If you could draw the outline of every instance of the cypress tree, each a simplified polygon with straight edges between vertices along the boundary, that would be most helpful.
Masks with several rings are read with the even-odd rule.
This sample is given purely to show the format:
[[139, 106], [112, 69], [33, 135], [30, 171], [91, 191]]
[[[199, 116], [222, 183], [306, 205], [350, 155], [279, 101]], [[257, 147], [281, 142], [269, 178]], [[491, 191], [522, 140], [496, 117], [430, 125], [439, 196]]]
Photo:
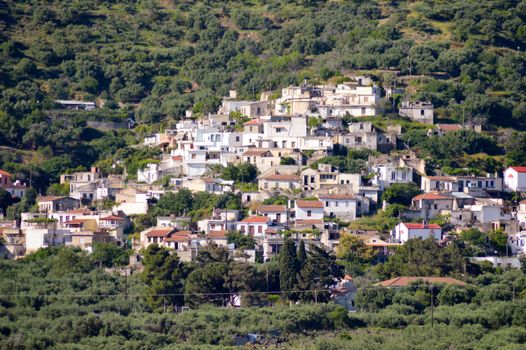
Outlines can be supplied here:
[[[293, 240], [288, 238], [284, 240], [284, 244], [280, 251], [279, 255], [280, 277], [280, 287], [282, 291], [291, 291], [296, 289], [298, 280], [297, 278], [298, 272], [298, 262], [295, 244]], [[297, 296], [293, 293], [287, 292], [288, 293], [283, 293], [284, 297], [290, 300], [296, 300]]]
[[301, 240], [298, 247], [297, 253], [297, 257], [299, 270], [301, 270], [304, 266], [307, 260], [307, 255], [304, 242], [305, 241]]

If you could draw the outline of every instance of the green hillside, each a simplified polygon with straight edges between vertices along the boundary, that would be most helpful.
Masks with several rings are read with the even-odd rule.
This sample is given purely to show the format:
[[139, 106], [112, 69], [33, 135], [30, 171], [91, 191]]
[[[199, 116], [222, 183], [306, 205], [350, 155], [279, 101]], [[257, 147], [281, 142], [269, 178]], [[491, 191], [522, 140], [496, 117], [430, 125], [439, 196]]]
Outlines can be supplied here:
[[[516, 0], [468, 1], [359, 1], [321, 1], [309, 0], [286, 2], [274, 0], [248, 1], [15, 1], [0, 1], [0, 92], [0, 145], [40, 152], [42, 161], [33, 162], [36, 185], [42, 189], [63, 170], [106, 160], [147, 131], [173, 123], [189, 108], [197, 115], [215, 111], [223, 95], [234, 87], [241, 97], [252, 98], [263, 90], [274, 89], [308, 79], [312, 82], [337, 81], [348, 71], [366, 71], [375, 75], [380, 85], [390, 86], [399, 71], [398, 83], [407, 83], [407, 91], [416, 98], [430, 100], [435, 104], [439, 117], [453, 121], [476, 121], [488, 126], [522, 128], [526, 125], [525, 83], [526, 2]], [[49, 120], [44, 111], [55, 108], [53, 100], [68, 98], [94, 101], [104, 106], [95, 113], [57, 120]], [[132, 117], [143, 126], [132, 132], [101, 132], [86, 128], [86, 119], [121, 120]], [[28, 176], [29, 166], [19, 154], [0, 150], [0, 166], [23, 176]]]

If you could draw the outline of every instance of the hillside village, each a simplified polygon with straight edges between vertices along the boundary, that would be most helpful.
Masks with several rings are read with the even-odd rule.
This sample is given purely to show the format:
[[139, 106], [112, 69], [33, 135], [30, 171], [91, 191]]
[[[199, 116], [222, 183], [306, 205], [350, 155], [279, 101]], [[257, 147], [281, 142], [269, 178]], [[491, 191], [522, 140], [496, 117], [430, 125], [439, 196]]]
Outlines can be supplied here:
[[[369, 76], [351, 75], [347, 82], [334, 85], [311, 85], [306, 81], [300, 85], [283, 88], [278, 99], [270, 92], [262, 92], [258, 100], [239, 100], [234, 89], [224, 98], [217, 112], [195, 119], [191, 111], [171, 128], [145, 137], [141, 147], [159, 150], [161, 155], [133, 174], [105, 175], [95, 166], [88, 171], [60, 175], [60, 184], [67, 187], [67, 195], [55, 196], [45, 195], [37, 196], [31, 210], [21, 214], [20, 220], [3, 220], [0, 229], [3, 238], [0, 251], [4, 258], [17, 259], [45, 247], [58, 246], [77, 246], [89, 252], [97, 242], [107, 242], [135, 250], [135, 259], [140, 259], [141, 249], [156, 244], [169, 248], [184, 261], [192, 261], [203, 247], [212, 244], [228, 248], [231, 256], [250, 262], [268, 261], [278, 254], [287, 237], [336, 252], [341, 235], [355, 235], [375, 252], [377, 262], [397, 252], [397, 247], [414, 238], [432, 238], [447, 246], [464, 230], [475, 229], [487, 234], [497, 232], [505, 237], [504, 249], [491, 246], [471, 258], [475, 261], [488, 261], [496, 267], [519, 267], [518, 257], [526, 253], [526, 202], [521, 200], [521, 193], [526, 190], [526, 166], [509, 166], [504, 172], [481, 175], [458, 175], [435, 171], [430, 175], [426, 162], [400, 140], [404, 130], [401, 125], [390, 125], [384, 131], [365, 118], [374, 117], [393, 91], [383, 89]], [[430, 138], [468, 130], [482, 131], [481, 125], [434, 124], [433, 104], [427, 101], [406, 101], [401, 103], [398, 114], [409, 122], [424, 126]], [[5, 171], [0, 171], [0, 186], [14, 197], [24, 198], [29, 188]], [[201, 195], [207, 205], [213, 201], [210, 196], [224, 199], [222, 206], [196, 208], [200, 214], [191, 216], [188, 198]], [[392, 216], [387, 220], [391, 223], [381, 230], [359, 223], [370, 218], [382, 219], [390, 211]], [[351, 151], [360, 155], [343, 166], [324, 161]], [[151, 210], [168, 198], [184, 205], [177, 210]], [[84, 105], [69, 101], [63, 108], [76, 109]], [[145, 224], [139, 219], [156, 212]], [[395, 196], [404, 197], [398, 201], [387, 199]], [[250, 237], [240, 241], [240, 236]]]

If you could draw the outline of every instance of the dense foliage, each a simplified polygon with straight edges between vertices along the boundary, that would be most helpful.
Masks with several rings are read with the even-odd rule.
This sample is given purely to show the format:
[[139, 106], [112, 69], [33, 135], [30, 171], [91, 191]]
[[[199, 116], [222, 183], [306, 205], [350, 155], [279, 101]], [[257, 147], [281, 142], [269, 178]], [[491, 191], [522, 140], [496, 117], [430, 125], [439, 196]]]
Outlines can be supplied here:
[[[223, 348], [234, 345], [237, 337], [256, 332], [269, 348], [355, 349], [374, 349], [381, 343], [395, 349], [408, 348], [422, 349], [432, 345], [439, 349], [466, 347], [488, 349], [508, 347], [514, 349], [524, 347], [526, 340], [525, 317], [526, 275], [520, 269], [501, 273], [487, 273], [471, 279], [468, 286], [430, 286], [420, 282], [402, 289], [387, 289], [368, 285], [358, 288], [355, 305], [362, 311], [350, 314], [333, 303], [325, 304], [323, 293], [315, 300], [302, 297], [302, 305], [290, 306], [277, 298], [264, 299], [260, 294], [249, 294], [249, 288], [279, 289], [279, 270], [277, 264], [251, 265], [233, 261], [218, 248], [207, 249], [190, 265], [181, 263], [178, 258], [152, 245], [145, 254], [145, 271], [126, 276], [119, 268], [115, 271], [100, 269], [98, 259], [75, 249], [63, 248], [44, 249], [20, 261], [0, 261], [0, 349], [29, 349], [60, 348], [89, 349], [100, 347], [115, 349], [184, 349]], [[308, 252], [298, 280], [324, 283], [323, 279], [331, 275], [331, 259], [323, 259], [325, 253], [313, 250]], [[242, 302], [254, 305], [275, 305], [271, 307], [233, 308], [218, 308], [201, 304], [229, 305], [229, 294], [242, 291]], [[184, 303], [194, 310], [174, 314], [172, 305]], [[303, 261], [300, 248], [296, 260]], [[305, 279], [310, 272], [319, 277]]]
[[[124, 160], [129, 174], [134, 175], [139, 163], [131, 161], [134, 151], [119, 152], [149, 131], [172, 124], [190, 108], [197, 116], [214, 111], [229, 88], [237, 88], [240, 98], [252, 98], [261, 91], [298, 83], [307, 77], [313, 82], [346, 80], [339, 75], [346, 70], [365, 70], [373, 73], [380, 84], [389, 87], [398, 79], [392, 72], [399, 71], [403, 75], [424, 75], [409, 80], [408, 94], [434, 103], [440, 118], [461, 122], [477, 121], [485, 125], [523, 128], [526, 123], [526, 103], [524, 99], [526, 61], [522, 49], [526, 44], [525, 2], [496, 0], [480, 2], [472, 0], [459, 2], [423, 1], [304, 1], [288, 2], [274, 1], [184, 2], [164, 1], [116, 2], [78, 1], [18, 2], [7, 0], [0, 10], [0, 55], [3, 63], [0, 71], [0, 167], [32, 182], [41, 191], [57, 180], [57, 175], [68, 169], [85, 168], [96, 162], [107, 171], [122, 171], [122, 165], [114, 165], [116, 159]], [[475, 143], [430, 141], [428, 149], [434, 158], [453, 168], [459, 162], [443, 157], [460, 155], [451, 152], [472, 152]], [[57, 111], [54, 100], [68, 98], [96, 101], [102, 108], [88, 112]], [[87, 122], [125, 122], [130, 117], [143, 124], [135, 130], [101, 131], [87, 126]], [[329, 160], [356, 172], [363, 171], [363, 157], [348, 157]], [[515, 163], [522, 161], [524, 142], [505, 145], [511, 152], [506, 162]], [[477, 159], [459, 165], [474, 168], [482, 163], [488, 169], [500, 165]], [[500, 151], [490, 144], [482, 147], [491, 154]]]

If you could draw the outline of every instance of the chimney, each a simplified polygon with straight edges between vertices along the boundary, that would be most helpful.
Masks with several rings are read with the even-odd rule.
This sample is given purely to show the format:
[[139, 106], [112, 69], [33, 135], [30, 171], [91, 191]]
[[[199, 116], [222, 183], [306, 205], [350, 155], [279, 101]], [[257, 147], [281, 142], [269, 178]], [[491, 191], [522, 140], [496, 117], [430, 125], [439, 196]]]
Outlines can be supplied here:
[[99, 172], [99, 171], [98, 167], [92, 166], [91, 169], [91, 173], [94, 174]]

